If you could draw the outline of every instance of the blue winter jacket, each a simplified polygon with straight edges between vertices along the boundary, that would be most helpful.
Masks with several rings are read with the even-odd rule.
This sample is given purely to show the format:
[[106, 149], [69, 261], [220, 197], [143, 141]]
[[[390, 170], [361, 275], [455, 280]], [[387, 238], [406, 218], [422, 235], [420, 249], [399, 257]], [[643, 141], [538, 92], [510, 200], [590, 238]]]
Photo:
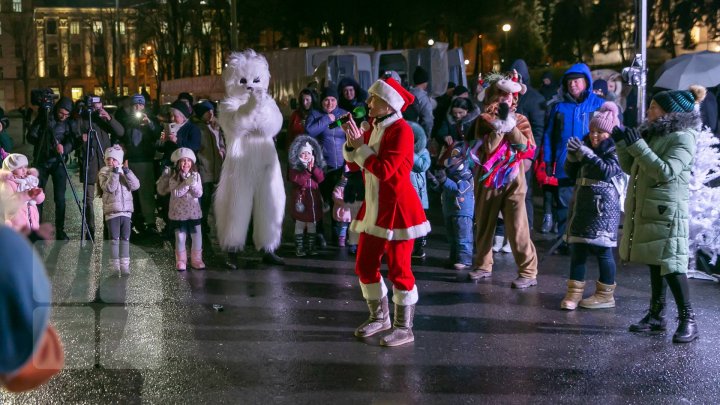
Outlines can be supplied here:
[[[337, 169], [343, 167], [345, 162], [342, 151], [346, 138], [344, 131], [339, 126], [331, 129], [328, 127], [332, 122], [328, 114], [323, 111], [316, 110], [312, 110], [306, 121], [306, 132], [312, 137], [317, 139], [321, 146], [329, 170]], [[347, 113], [346, 111], [340, 108], [336, 108], [332, 113], [336, 119]]]
[[474, 214], [474, 185], [472, 179], [467, 180], [461, 179], [455, 180], [448, 178], [442, 185], [442, 191], [441, 198], [443, 215], [446, 217], [459, 216], [473, 218]]
[[[564, 74], [562, 79], [563, 87], [561, 91], [561, 97], [550, 102], [550, 110], [544, 132], [543, 147], [543, 160], [550, 167], [555, 164], [555, 176], [559, 181], [559, 185], [570, 186], [572, 185], [564, 168], [567, 152], [566, 146], [569, 138], [574, 137], [581, 139], [589, 132], [589, 124], [594, 112], [600, 108], [605, 100], [590, 91], [593, 84], [589, 67], [582, 63], [577, 63], [569, 68]], [[583, 95], [582, 101], [578, 102], [569, 95], [565, 86], [565, 78], [571, 73], [581, 73], [587, 78], [588, 88]]]

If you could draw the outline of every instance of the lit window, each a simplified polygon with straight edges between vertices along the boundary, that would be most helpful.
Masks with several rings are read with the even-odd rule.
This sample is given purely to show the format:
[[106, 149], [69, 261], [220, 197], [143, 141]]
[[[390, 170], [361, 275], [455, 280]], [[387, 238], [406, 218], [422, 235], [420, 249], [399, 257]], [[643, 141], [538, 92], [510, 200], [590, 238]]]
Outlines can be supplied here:
[[71, 90], [71, 97], [73, 101], [77, 101], [83, 97], [84, 91], [82, 87], [72, 87]]
[[96, 96], [102, 96], [104, 95], [104, 91], [102, 87], [94, 87], [93, 94]]
[[211, 21], [204, 21], [203, 24], [203, 34], [208, 35], [210, 34], [212, 29], [212, 25]]
[[70, 34], [74, 35], [78, 35], [80, 32], [80, 22], [78, 21], [71, 21], [70, 24]]
[[125, 35], [126, 31], [126, 26], [125, 22], [122, 22], [122, 20], [119, 24], [120, 29], [120, 33], [121, 35]]
[[13, 0], [13, 11], [16, 12], [22, 12], [22, 0]]
[[93, 21], [93, 32], [100, 34], [103, 32], [103, 28], [102, 21]]

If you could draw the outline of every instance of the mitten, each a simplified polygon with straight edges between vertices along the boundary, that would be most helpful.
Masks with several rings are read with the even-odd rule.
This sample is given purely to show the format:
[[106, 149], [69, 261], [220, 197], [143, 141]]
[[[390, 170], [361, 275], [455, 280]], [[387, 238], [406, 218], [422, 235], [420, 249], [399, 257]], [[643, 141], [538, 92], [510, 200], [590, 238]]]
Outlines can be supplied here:
[[595, 154], [592, 149], [584, 145], [583, 144], [577, 152], [579, 156], [580, 159], [584, 158], [588, 158], [594, 156], [595, 156]]

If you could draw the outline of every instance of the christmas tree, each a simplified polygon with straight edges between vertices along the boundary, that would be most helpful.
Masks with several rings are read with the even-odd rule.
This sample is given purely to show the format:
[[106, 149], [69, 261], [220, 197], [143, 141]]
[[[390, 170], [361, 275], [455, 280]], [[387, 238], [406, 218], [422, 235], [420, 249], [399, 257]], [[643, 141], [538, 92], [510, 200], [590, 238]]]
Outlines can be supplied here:
[[695, 158], [692, 170], [692, 176], [689, 183], [690, 194], [689, 215], [689, 236], [690, 270], [697, 270], [696, 253], [699, 249], [711, 258], [710, 263], [714, 265], [720, 253], [720, 187], [714, 188], [707, 184], [720, 177], [720, 139], [716, 138], [708, 128], [704, 128], [697, 137], [697, 146]]

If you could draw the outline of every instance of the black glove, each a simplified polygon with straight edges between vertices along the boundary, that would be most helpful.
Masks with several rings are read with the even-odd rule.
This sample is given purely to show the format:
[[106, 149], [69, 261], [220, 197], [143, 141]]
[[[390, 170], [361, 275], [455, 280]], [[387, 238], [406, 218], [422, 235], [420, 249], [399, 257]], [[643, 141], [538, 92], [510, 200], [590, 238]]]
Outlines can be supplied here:
[[578, 138], [576, 137], [572, 137], [568, 140], [567, 144], [567, 148], [568, 152], [575, 152], [579, 150], [583, 145], [582, 141]]
[[444, 169], [439, 169], [435, 171], [435, 177], [439, 184], [439, 186], [442, 186], [445, 182], [447, 180], [447, 176]]
[[611, 134], [612, 139], [617, 143], [618, 142], [624, 139], [625, 135], [623, 131], [619, 126], [615, 126], [612, 131]]
[[626, 128], [624, 134], [624, 139], [626, 143], [627, 147], [633, 144], [638, 141], [641, 137], [639, 132], [636, 128]]
[[554, 167], [552, 163], [546, 163], [545, 170], [547, 176], [552, 177], [555, 175], [554, 171]]
[[129, 171], [129, 168], [124, 166], [122, 168], [123, 173], [127, 175]]
[[503, 121], [506, 120], [509, 114], [510, 108], [508, 104], [504, 103], [500, 103], [498, 107], [498, 118]]

